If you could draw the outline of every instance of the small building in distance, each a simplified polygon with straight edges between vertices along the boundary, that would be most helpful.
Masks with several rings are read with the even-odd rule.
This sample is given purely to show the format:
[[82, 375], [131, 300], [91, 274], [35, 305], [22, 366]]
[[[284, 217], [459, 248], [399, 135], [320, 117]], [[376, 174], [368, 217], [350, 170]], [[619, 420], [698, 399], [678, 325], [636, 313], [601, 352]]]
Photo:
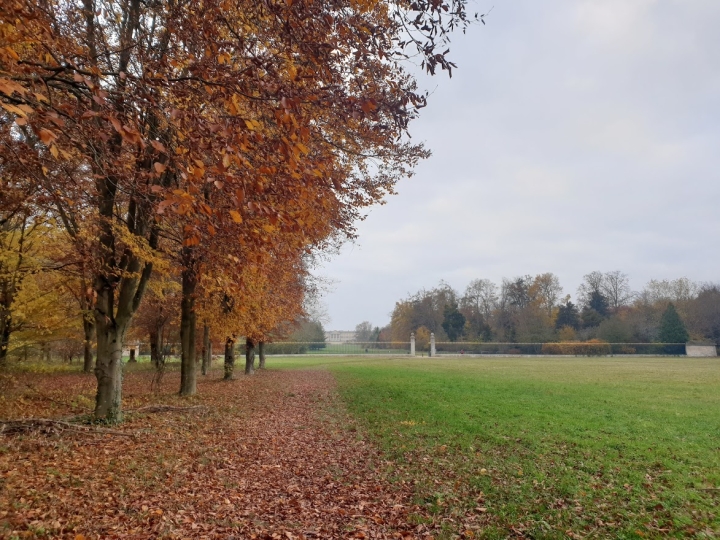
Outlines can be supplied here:
[[355, 341], [356, 337], [356, 331], [336, 330], [331, 330], [329, 331], [325, 331], [325, 339], [326, 343], [346, 343]]

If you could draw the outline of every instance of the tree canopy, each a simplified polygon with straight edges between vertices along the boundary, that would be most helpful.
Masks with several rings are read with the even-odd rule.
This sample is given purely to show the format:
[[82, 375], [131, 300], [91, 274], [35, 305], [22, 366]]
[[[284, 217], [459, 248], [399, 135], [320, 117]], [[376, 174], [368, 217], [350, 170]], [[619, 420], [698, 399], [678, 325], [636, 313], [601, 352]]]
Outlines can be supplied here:
[[[0, 6], [0, 135], [2, 186], [0, 205], [2, 283], [0, 363], [5, 361], [17, 319], [12, 313], [32, 261], [24, 238], [42, 223], [70, 255], [47, 259], [72, 275], [77, 314], [84, 320], [83, 342], [95, 342], [98, 391], [94, 417], [113, 422], [122, 419], [122, 349], [147, 294], [155, 296], [142, 318], [147, 332], [163, 335], [165, 315], [177, 310], [177, 334], [182, 350], [181, 395], [196, 392], [197, 325], [227, 344], [242, 336], [253, 343], [271, 339], [301, 318], [308, 271], [306, 255], [329, 249], [356, 235], [355, 224], [368, 206], [382, 201], [429, 151], [410, 141], [408, 129], [428, 100], [404, 65], [411, 56], [429, 73], [453, 72], [447, 46], [451, 33], [472, 23], [464, 0], [406, 2], [394, 0], [306, 2], [223, 0], [143, 2], [139, 0], [86, 0], [82, 2], [9, 0]], [[154, 280], [177, 283], [176, 296], [167, 296]]]

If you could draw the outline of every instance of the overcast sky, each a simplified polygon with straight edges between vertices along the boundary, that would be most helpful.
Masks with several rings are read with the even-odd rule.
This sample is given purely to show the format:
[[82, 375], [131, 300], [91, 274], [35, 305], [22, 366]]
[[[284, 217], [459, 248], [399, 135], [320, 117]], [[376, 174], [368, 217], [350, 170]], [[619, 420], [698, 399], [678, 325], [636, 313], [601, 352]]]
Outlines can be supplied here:
[[641, 289], [649, 279], [687, 277], [699, 281], [720, 280], [718, 243], [720, 235], [720, 0], [477, 0], [472, 10], [482, 12], [494, 7], [485, 26], [477, 26], [453, 40], [450, 53], [459, 66], [450, 80], [445, 74], [420, 82], [433, 92], [428, 106], [411, 128], [414, 140], [424, 141], [434, 155], [418, 167], [416, 176], [397, 185], [399, 194], [388, 199], [386, 205], [372, 208], [366, 220], [359, 224], [359, 241], [346, 247], [317, 273], [335, 281], [331, 291], [323, 298], [331, 319], [325, 328], [350, 329], [365, 319], [379, 326], [387, 324], [395, 302], [424, 287], [429, 288], [444, 280], [461, 292], [473, 278], [487, 278], [499, 283], [503, 277], [554, 272], [572, 298], [585, 273], [620, 269], [630, 275], [632, 288]]

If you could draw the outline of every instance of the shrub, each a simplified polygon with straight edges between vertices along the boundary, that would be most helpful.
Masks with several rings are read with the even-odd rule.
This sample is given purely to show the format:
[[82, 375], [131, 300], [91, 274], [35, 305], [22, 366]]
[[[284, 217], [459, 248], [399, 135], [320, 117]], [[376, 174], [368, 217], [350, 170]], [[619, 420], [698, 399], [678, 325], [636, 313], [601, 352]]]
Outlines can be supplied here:
[[595, 356], [607, 354], [611, 354], [612, 350], [610, 344], [602, 340], [596, 339], [592, 339], [586, 342], [558, 343], [545, 343], [542, 347], [542, 354], [555, 355], [576, 355]]

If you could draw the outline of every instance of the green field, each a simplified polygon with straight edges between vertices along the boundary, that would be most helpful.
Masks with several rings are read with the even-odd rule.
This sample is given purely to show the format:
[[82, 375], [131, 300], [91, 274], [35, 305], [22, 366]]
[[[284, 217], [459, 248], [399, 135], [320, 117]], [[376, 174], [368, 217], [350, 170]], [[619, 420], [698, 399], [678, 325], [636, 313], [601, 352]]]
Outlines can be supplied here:
[[361, 426], [360, 432], [374, 439], [388, 458], [388, 476], [394, 480], [414, 483], [417, 501], [448, 519], [447, 530], [466, 531], [466, 537], [496, 538], [517, 537], [544, 538], [654, 538], [677, 537], [715, 538], [720, 536], [720, 363], [719, 359], [657, 358], [554, 358], [445, 359], [317, 358], [269, 358], [269, 368], [297, 368], [330, 369], [334, 373], [347, 408]]

